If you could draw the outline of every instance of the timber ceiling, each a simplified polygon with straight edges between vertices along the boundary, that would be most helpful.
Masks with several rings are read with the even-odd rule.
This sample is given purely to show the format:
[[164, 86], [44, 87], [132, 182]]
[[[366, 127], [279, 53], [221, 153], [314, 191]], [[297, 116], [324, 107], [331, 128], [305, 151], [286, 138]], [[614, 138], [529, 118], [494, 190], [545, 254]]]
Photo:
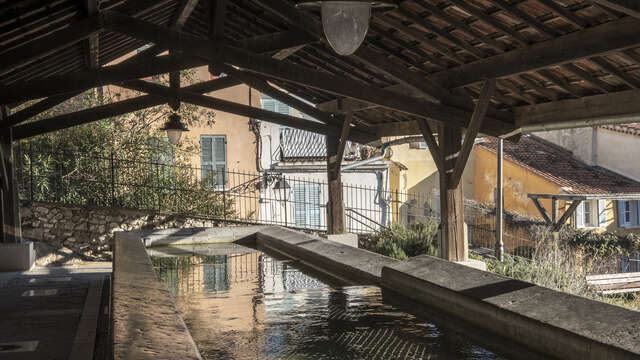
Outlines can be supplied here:
[[[459, 107], [466, 101], [477, 101], [485, 78], [497, 78], [490, 114], [512, 123], [518, 110], [529, 106], [640, 89], [640, 20], [606, 6], [611, 0], [411, 0], [394, 2], [399, 6], [394, 10], [374, 14], [369, 33], [361, 51], [350, 57], [339, 57], [319, 37], [282, 61], [288, 62], [379, 88], [403, 89], [414, 97], [426, 98], [421, 84], [429, 81], [449, 93], [441, 102]], [[24, 45], [80, 22], [92, 11], [85, 0], [0, 0], [0, 58]], [[4, 86], [83, 70], [91, 67], [94, 60], [102, 66], [142, 46], [147, 42], [104, 29], [99, 36], [99, 51], [92, 61], [87, 40], [78, 41], [56, 50], [42, 58], [22, 64], [0, 63], [0, 85]], [[290, 14], [298, 14], [293, 0], [228, 0], [223, 40], [232, 45], [257, 36], [298, 29], [304, 24]], [[98, 6], [101, 11], [112, 10], [165, 27], [171, 27], [187, 0], [101, 0]], [[372, 107], [357, 113], [356, 122], [363, 127], [414, 120], [415, 116], [388, 108]], [[182, 28], [183, 32], [202, 38], [208, 38], [210, 21], [209, 0], [200, 0]], [[294, 83], [271, 79], [272, 83], [316, 104], [326, 103], [338, 97], [332, 93]], [[312, 18], [317, 23], [319, 16], [313, 13], [303, 13], [303, 17]], [[367, 54], [379, 56], [374, 64]], [[580, 53], [583, 44], [575, 42], [585, 42], [585, 54]], [[303, 29], [312, 33], [318, 29]]]

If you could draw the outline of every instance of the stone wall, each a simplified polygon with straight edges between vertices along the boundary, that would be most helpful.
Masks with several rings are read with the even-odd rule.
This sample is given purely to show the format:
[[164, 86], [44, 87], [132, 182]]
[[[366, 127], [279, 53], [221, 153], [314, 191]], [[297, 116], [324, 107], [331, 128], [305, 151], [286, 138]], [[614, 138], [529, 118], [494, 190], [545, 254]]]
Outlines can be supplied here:
[[173, 228], [212, 227], [221, 225], [218, 221], [214, 221], [175, 215], [170, 215], [126, 209], [73, 207], [56, 204], [22, 202], [21, 207], [21, 212], [23, 239], [47, 244], [57, 249], [65, 248], [88, 260], [111, 260], [111, 252], [113, 245], [114, 233], [118, 231], [124, 231]]

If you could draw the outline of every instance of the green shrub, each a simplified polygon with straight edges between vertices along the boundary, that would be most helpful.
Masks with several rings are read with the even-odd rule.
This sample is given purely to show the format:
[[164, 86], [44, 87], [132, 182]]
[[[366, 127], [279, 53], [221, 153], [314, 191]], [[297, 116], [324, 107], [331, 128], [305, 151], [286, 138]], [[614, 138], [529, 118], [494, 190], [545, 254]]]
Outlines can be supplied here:
[[388, 228], [379, 231], [374, 237], [377, 241], [374, 251], [380, 254], [401, 260], [420, 255], [437, 255], [436, 235], [438, 230], [438, 222], [433, 218], [429, 223], [425, 224], [420, 223], [407, 225], [409, 226], [395, 224]]

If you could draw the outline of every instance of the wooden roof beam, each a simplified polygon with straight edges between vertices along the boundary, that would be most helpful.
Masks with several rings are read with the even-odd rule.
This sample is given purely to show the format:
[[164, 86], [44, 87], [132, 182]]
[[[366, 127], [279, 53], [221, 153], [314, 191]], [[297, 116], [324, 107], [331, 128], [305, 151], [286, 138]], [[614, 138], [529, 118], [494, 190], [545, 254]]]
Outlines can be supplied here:
[[[89, 68], [94, 69], [100, 67], [99, 60], [99, 55], [100, 51], [99, 46], [99, 39], [100, 37], [98, 32], [92, 34], [88, 37], [86, 45], [87, 47], [87, 62]], [[99, 13], [99, 6], [97, 0], [80, 0], [80, 4], [84, 9], [88, 17], [94, 16]]]
[[181, 3], [177, 13], [176, 14], [171, 27], [178, 30], [182, 29], [193, 12], [198, 4], [199, 0], [183, 0]]
[[[155, 106], [161, 105], [167, 102], [165, 97], [148, 95], [144, 95], [110, 104], [100, 106], [68, 114], [61, 115], [54, 117], [20, 125], [14, 127], [14, 139], [19, 140], [88, 123], [123, 115]], [[198, 93], [206, 93], [230, 87], [239, 84], [239, 81], [226, 77], [218, 79], [196, 84], [183, 88], [183, 90]]]
[[591, 0], [591, 2], [607, 7], [636, 18], [640, 19], [640, 3], [636, 0]]
[[637, 35], [640, 30], [640, 20], [628, 17], [569, 34], [546, 41], [487, 58], [434, 74], [429, 79], [449, 89], [469, 85], [479, 82], [486, 78], [501, 78], [539, 70], [552, 66], [566, 64], [582, 59], [631, 48], [640, 45], [640, 39]]
[[559, 129], [619, 124], [635, 122], [640, 122], [640, 90], [630, 90], [626, 91], [603, 94], [580, 98], [520, 107], [514, 109], [517, 127], [525, 133], [530, 132], [555, 130]]
[[[340, 136], [341, 132], [341, 128], [276, 112], [261, 109], [246, 105], [207, 96], [186, 90], [175, 89], [161, 85], [140, 80], [134, 80], [122, 84], [122, 86], [131, 89], [141, 91], [154, 95], [164, 97], [168, 99], [177, 98], [183, 101], [196, 105], [238, 115], [257, 119], [303, 130], [328, 135]], [[373, 136], [353, 129], [351, 132], [353, 139], [359, 142], [365, 143], [373, 140]]]

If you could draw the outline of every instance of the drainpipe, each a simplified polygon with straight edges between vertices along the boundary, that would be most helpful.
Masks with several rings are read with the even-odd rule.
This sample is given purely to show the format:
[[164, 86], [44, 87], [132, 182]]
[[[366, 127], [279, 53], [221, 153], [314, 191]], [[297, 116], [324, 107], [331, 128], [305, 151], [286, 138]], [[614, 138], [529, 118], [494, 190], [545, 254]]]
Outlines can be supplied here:
[[381, 155], [376, 157], [371, 158], [350, 164], [341, 167], [341, 171], [345, 172], [344, 171], [353, 169], [359, 167], [385, 159], [389, 154], [390, 147], [385, 147]]
[[504, 260], [503, 224], [503, 211], [504, 213], [503, 205], [504, 204], [503, 197], [503, 138], [498, 138], [497, 165], [497, 173], [496, 196], [495, 204], [496, 212], [496, 237], [495, 252], [496, 258], [500, 261]]

